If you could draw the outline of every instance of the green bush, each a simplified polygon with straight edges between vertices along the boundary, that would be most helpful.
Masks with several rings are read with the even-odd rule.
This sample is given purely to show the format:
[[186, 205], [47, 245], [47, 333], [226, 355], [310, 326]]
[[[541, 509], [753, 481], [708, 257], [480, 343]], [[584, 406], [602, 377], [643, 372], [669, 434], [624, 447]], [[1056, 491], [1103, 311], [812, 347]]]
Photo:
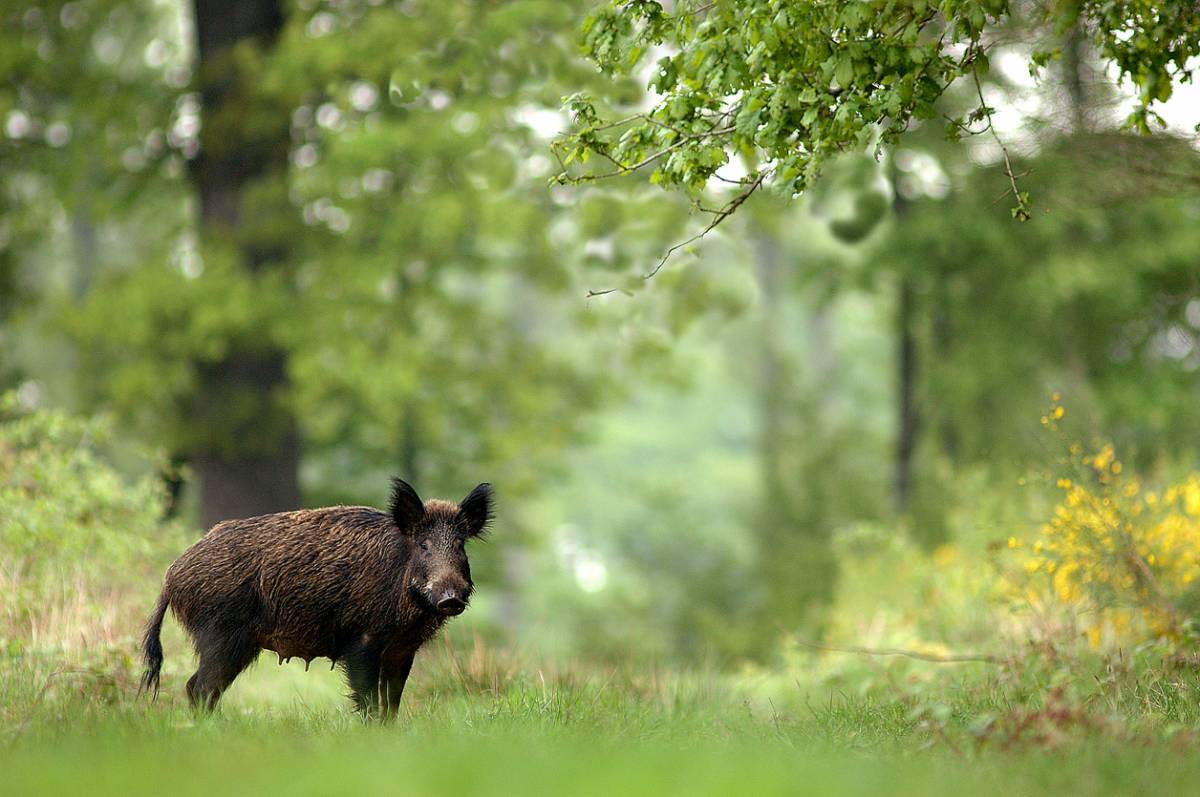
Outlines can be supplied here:
[[128, 587], [130, 568], [151, 559], [155, 541], [163, 540], [164, 493], [149, 458], [132, 454], [129, 458], [142, 475], [129, 476], [115, 465], [117, 445], [106, 420], [79, 418], [58, 410], [26, 410], [11, 394], [0, 398], [0, 586], [6, 594], [0, 619], [0, 636], [26, 637], [36, 616], [49, 617], [66, 605], [98, 604], [97, 596]]

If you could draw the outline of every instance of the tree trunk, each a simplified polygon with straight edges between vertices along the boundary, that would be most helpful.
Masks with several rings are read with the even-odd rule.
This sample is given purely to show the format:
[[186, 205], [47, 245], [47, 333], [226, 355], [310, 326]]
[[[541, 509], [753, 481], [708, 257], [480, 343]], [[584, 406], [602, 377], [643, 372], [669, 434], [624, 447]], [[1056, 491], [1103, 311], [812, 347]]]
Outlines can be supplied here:
[[[894, 490], [895, 506], [898, 513], [903, 514], [909, 511], [912, 502], [914, 475], [914, 456], [919, 428], [918, 408], [915, 400], [917, 371], [917, 350], [913, 329], [915, 310], [914, 277], [907, 273], [900, 273], [896, 309], [896, 365], [897, 433], [895, 455]], [[893, 215], [901, 221], [908, 211], [908, 202], [900, 192], [900, 173], [893, 154], [889, 164], [889, 174], [893, 188]]]
[[[242, 214], [248, 188], [271, 180], [284, 181], [290, 140], [287, 112], [271, 113], [256, 95], [255, 75], [245, 70], [250, 59], [235, 57], [235, 47], [271, 48], [284, 24], [281, 0], [194, 0], [202, 122], [200, 154], [192, 163], [191, 175], [200, 198], [199, 231], [205, 247], [233, 247], [235, 256], [249, 273], [257, 272], [281, 261], [287, 251], [282, 236], [265, 234]], [[295, 422], [287, 403], [288, 385], [286, 355], [274, 342], [260, 339], [231, 339], [222, 359], [198, 365], [199, 387], [187, 422], [193, 425], [190, 458], [200, 482], [200, 509], [206, 527], [220, 520], [294, 508], [299, 504], [298, 472], [299, 446]], [[255, 206], [254, 219], [263, 217], [262, 208]]]
[[785, 302], [788, 289], [785, 259], [774, 230], [766, 225], [756, 230], [757, 274], [762, 302], [758, 340], [759, 458], [763, 500], [759, 514], [758, 545], [765, 608], [755, 618], [762, 624], [757, 642], [769, 646], [778, 640], [778, 633], [811, 632], [820, 627], [833, 593], [837, 574], [820, 491], [811, 488], [812, 473], [806, 471], [804, 457], [798, 455], [797, 446], [812, 445], [798, 429], [815, 418], [813, 413], [805, 413], [795, 398], [796, 381], [782, 343], [786, 333]]
[[1071, 120], [1071, 132], [1075, 134], [1090, 132], [1092, 113], [1094, 104], [1090, 95], [1085, 33], [1080, 24], [1076, 23], [1069, 28], [1064, 37], [1060, 69], [1066, 92], [1066, 98]]
[[897, 310], [897, 378], [898, 424], [896, 456], [895, 485], [896, 507], [901, 514], [907, 511], [911, 503], [913, 475], [913, 460], [918, 430], [918, 419], [915, 398], [916, 374], [916, 346], [912, 331], [914, 298], [911, 277], [902, 274], [900, 283]]
[[417, 403], [413, 398], [405, 402], [402, 424], [402, 435], [400, 455], [401, 478], [420, 489], [424, 488], [420, 466], [420, 455], [419, 424], [417, 416]]
[[783, 475], [783, 464], [785, 396], [784, 363], [779, 349], [782, 339], [780, 297], [782, 277], [777, 244], [766, 231], [759, 233], [757, 273], [762, 301], [759, 334], [759, 381], [758, 390], [760, 402], [759, 429], [761, 474], [766, 502], [773, 507], [772, 511], [787, 514], [792, 500]]
[[200, 505], [205, 528], [223, 519], [240, 518], [297, 508], [300, 500], [298, 484], [299, 443], [294, 420], [280, 399], [287, 386], [284, 355], [279, 352], [233, 352], [219, 362], [200, 367], [202, 400], [193, 419], [203, 435], [191, 460], [200, 481]]

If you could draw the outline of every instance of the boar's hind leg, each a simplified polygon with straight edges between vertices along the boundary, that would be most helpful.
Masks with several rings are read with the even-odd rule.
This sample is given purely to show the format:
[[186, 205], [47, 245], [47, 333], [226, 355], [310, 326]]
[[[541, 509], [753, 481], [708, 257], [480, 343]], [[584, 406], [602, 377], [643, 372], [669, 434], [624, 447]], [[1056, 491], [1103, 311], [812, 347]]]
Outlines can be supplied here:
[[384, 716], [390, 718], [395, 717], [398, 712], [404, 688], [413, 664], [414, 654], [410, 652], [394, 657], [385, 657], [382, 666], [380, 679], [383, 702], [383, 710]]
[[200, 659], [198, 669], [187, 683], [187, 693], [193, 707], [201, 707], [212, 711], [223, 693], [243, 670], [253, 662], [260, 650], [254, 641], [242, 635], [221, 639], [205, 640], [206, 644], [197, 644]]

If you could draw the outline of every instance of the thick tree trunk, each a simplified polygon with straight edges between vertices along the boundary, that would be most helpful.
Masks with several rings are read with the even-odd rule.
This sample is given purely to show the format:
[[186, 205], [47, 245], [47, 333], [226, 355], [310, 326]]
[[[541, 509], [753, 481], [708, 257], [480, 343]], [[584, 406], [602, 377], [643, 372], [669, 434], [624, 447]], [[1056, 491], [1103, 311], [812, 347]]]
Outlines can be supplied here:
[[297, 508], [300, 501], [298, 483], [299, 444], [294, 420], [282, 401], [287, 388], [284, 356], [278, 352], [256, 353], [243, 351], [230, 354], [219, 362], [200, 368], [202, 401], [193, 420], [204, 433], [191, 463], [200, 480], [200, 505], [205, 527], [224, 519], [239, 518]]
[[[279, 237], [260, 234], [243, 214], [247, 189], [258, 183], [285, 178], [289, 140], [287, 113], [265, 114], [255, 90], [256, 75], [245, 72], [246, 59], [235, 57], [235, 46], [271, 47], [283, 25], [282, 0], [198, 0], [194, 1], [202, 117], [201, 149], [190, 170], [199, 196], [201, 237], [207, 247], [233, 247], [244, 268], [253, 273], [280, 261], [286, 249]], [[287, 393], [286, 354], [269, 340], [229, 340], [229, 349], [221, 360], [202, 364], [198, 369], [200, 384], [188, 422], [194, 424], [190, 459], [200, 482], [200, 506], [204, 523], [293, 508], [299, 504], [298, 473], [299, 447], [295, 423], [286, 402]]]

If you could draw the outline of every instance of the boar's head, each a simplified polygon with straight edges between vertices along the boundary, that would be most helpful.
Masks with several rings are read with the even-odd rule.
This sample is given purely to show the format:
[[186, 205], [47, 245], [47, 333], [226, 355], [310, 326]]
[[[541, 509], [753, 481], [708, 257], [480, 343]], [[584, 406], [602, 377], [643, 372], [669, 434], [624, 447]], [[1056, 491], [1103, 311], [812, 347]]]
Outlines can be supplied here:
[[412, 487], [401, 479], [393, 479], [391, 512], [409, 547], [409, 575], [407, 587], [413, 598], [425, 609], [449, 616], [461, 614], [465, 610], [473, 589], [465, 546], [467, 541], [484, 533], [492, 516], [492, 489], [488, 483], [479, 484], [458, 504], [437, 500], [423, 502]]

